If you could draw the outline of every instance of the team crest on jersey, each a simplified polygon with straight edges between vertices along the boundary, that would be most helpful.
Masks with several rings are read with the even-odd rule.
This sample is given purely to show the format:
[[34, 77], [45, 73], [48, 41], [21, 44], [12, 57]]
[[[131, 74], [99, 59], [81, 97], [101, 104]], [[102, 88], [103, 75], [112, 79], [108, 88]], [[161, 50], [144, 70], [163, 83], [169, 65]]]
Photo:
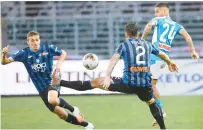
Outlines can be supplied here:
[[36, 59], [36, 62], [39, 63], [41, 61], [38, 59]]

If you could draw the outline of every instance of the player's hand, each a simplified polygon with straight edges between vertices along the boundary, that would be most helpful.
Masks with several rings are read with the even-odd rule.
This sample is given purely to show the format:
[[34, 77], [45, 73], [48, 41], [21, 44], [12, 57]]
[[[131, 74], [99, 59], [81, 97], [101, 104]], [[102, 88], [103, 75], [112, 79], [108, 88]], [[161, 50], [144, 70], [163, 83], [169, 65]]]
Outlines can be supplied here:
[[194, 52], [191, 53], [191, 57], [194, 59], [198, 59], [196, 60], [200, 61], [200, 58], [198, 54], [194, 51]]
[[5, 56], [8, 52], [9, 45], [8, 45], [2, 49], [3, 56], [4, 54]]
[[60, 64], [56, 64], [55, 63], [54, 68], [56, 72], [60, 72], [60, 69], [61, 65]]
[[61, 77], [60, 68], [59, 71], [57, 71], [55, 65], [52, 69], [52, 71], [51, 75], [52, 79], [51, 84], [54, 86], [59, 87], [60, 85]]
[[104, 81], [99, 85], [102, 85], [102, 88], [106, 90], [109, 88], [111, 82], [111, 78], [109, 77], [105, 77]]
[[168, 66], [169, 70], [172, 72], [178, 72], [178, 68], [176, 64], [174, 63], [170, 63]]

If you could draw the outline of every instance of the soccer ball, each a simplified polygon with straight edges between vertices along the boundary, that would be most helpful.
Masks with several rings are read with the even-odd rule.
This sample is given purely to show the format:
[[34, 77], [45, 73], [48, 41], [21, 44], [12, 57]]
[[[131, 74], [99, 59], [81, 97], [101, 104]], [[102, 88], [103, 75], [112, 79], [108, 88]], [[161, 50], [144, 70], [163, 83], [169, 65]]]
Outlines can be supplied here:
[[93, 53], [90, 53], [86, 54], [83, 58], [83, 65], [86, 69], [91, 70], [95, 69], [98, 65], [99, 63], [98, 57], [94, 54]]

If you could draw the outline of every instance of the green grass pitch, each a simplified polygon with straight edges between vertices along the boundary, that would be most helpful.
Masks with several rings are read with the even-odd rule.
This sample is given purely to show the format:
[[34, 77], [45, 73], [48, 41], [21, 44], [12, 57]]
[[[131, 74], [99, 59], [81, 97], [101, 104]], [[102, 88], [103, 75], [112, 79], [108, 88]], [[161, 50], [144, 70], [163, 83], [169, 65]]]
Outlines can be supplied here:
[[[97, 96], [61, 96], [71, 104], [79, 107], [81, 111], [84, 115], [86, 120], [92, 122], [95, 126], [96, 129], [157, 129], [160, 127], [152, 127], [151, 124], [153, 118], [146, 104], [142, 102], [134, 95], [109, 95], [101, 96], [95, 95]], [[40, 98], [41, 97], [7, 97], [1, 98], [1, 128], [4, 129], [62, 129], [80, 129], [83, 127], [76, 126], [69, 124], [64, 121], [59, 119], [56, 115], [51, 113], [45, 106]], [[165, 121], [167, 128], [174, 129], [203, 129], [203, 96], [184, 96], [170, 97], [162, 97], [163, 107], [166, 112], [168, 116]]]

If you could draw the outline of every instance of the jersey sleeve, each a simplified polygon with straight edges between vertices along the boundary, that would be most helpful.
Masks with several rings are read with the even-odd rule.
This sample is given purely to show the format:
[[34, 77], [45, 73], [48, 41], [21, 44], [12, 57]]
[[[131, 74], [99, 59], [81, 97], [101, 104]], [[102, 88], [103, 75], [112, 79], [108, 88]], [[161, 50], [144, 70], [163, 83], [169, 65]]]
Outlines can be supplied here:
[[157, 56], [160, 52], [160, 50], [153, 45], [152, 46], [152, 52], [151, 53]]
[[23, 62], [25, 59], [25, 50], [21, 50], [15, 53], [11, 56], [15, 62], [16, 61]]
[[180, 35], [179, 31], [182, 29], [184, 29], [184, 27], [182, 25], [178, 24], [176, 25], [176, 29], [178, 33], [176, 33]]
[[123, 43], [122, 43], [116, 48], [115, 53], [115, 54], [119, 54], [121, 57], [123, 53]]
[[51, 54], [51, 55], [56, 56], [60, 56], [62, 54], [62, 50], [57, 47], [53, 45], [49, 45], [48, 48], [49, 46], [49, 50]]

